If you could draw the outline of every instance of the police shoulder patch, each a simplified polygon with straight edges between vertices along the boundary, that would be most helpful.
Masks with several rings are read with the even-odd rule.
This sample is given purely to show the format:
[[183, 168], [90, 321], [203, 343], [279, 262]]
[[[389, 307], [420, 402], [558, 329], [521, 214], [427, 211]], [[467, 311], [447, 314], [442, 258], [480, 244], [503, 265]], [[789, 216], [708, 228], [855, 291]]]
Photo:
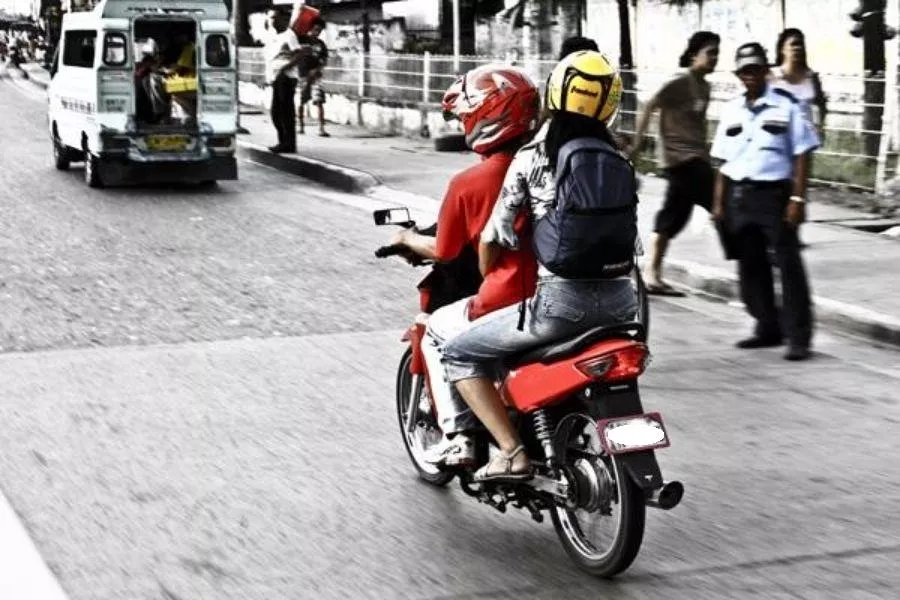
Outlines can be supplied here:
[[790, 92], [781, 88], [772, 88], [774, 93], [784, 97], [791, 101], [791, 103], [797, 104], [799, 102], [797, 98]]

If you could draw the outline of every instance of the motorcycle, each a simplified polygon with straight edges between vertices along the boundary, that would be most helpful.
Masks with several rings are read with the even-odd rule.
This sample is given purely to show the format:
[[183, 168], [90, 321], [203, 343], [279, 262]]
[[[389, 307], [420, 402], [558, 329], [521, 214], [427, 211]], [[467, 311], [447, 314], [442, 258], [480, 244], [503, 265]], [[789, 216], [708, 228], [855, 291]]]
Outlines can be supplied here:
[[[505, 375], [497, 383], [533, 464], [534, 478], [515, 482], [474, 482], [472, 469], [431, 465], [423, 459], [426, 451], [443, 439], [421, 347], [429, 312], [467, 295], [442, 294], [438, 302], [432, 293], [436, 285], [442, 292], [455, 288], [435, 281], [434, 271], [419, 284], [421, 313], [401, 338], [409, 345], [401, 357], [396, 380], [396, 410], [403, 443], [420, 478], [433, 486], [445, 486], [457, 477], [464, 493], [504, 513], [509, 505], [527, 511], [536, 522], [542, 522], [548, 511], [563, 548], [578, 567], [593, 575], [609, 578], [627, 569], [638, 554], [643, 539], [646, 507], [668, 510], [680, 503], [685, 488], [677, 481], [664, 482], [654, 451], [671, 445], [661, 414], [643, 411], [637, 379], [644, 372], [650, 357], [647, 343], [648, 305], [639, 270], [634, 268], [633, 279], [640, 299], [635, 322], [590, 330], [573, 339], [531, 349], [505, 359]], [[375, 224], [416, 228], [407, 209], [375, 210]], [[384, 246], [375, 251], [376, 257], [400, 256], [417, 267], [431, 264], [401, 246]], [[487, 431], [475, 436], [476, 464], [485, 464], [497, 449]]]

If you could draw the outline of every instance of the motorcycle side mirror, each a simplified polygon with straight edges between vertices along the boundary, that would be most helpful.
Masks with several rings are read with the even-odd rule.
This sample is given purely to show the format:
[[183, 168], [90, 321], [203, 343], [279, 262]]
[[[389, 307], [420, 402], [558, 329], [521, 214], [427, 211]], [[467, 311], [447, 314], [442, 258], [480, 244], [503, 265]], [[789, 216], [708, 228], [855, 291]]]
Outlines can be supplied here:
[[381, 209], [373, 212], [375, 224], [379, 226], [384, 225], [395, 225], [407, 228], [412, 227], [416, 224], [411, 219], [408, 208], [393, 208], [389, 209]]

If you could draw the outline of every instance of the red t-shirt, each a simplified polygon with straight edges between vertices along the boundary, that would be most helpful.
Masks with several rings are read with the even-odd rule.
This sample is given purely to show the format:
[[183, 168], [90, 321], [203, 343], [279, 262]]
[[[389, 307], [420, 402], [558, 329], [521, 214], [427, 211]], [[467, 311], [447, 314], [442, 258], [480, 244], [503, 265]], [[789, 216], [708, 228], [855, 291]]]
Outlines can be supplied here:
[[[459, 255], [467, 244], [472, 244], [477, 251], [480, 235], [488, 221], [501, 190], [506, 172], [513, 158], [512, 154], [496, 153], [452, 178], [442, 203], [437, 223], [436, 256], [439, 261], [450, 261]], [[473, 320], [492, 311], [511, 305], [533, 295], [536, 287], [537, 263], [529, 243], [523, 243], [521, 249], [516, 251], [502, 250], [491, 271], [487, 273], [469, 308], [469, 318]], [[521, 236], [527, 222], [527, 218], [521, 217], [516, 224], [517, 233]]]

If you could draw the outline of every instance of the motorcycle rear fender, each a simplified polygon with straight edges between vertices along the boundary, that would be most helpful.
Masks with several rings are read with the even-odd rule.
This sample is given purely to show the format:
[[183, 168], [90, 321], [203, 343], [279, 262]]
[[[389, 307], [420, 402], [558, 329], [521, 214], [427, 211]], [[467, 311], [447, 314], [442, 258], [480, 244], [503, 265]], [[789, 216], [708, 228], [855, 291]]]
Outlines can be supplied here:
[[664, 482], [661, 473], [660, 469], [653, 450], [647, 450], [643, 451], [617, 455], [615, 459], [619, 466], [623, 468], [636, 485], [646, 492], [662, 487]]
[[[503, 384], [503, 397], [520, 412], [529, 413], [556, 403], [593, 384], [603, 384], [575, 367], [579, 362], [635, 344], [634, 341], [614, 338], [600, 341], [578, 354], [551, 364], [535, 363], [526, 364], [510, 371]], [[623, 386], [629, 382], [622, 382]]]
[[421, 344], [425, 333], [425, 325], [421, 323], [416, 323], [407, 330], [403, 336], [401, 341], [409, 341], [412, 355], [410, 365], [410, 373], [414, 375], [424, 375], [426, 371], [424, 359], [421, 348]]

